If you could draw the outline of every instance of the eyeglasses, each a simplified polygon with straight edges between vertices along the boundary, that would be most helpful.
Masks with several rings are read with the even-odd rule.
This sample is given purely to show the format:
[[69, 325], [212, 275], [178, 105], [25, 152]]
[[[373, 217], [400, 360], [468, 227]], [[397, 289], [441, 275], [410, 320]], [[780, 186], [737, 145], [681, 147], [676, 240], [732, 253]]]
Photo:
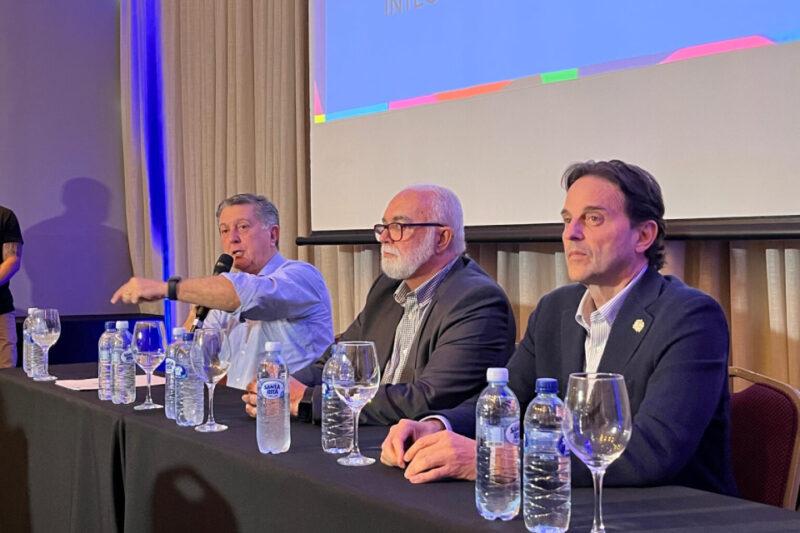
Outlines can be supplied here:
[[436, 223], [402, 223], [394, 222], [387, 224], [376, 224], [373, 228], [375, 234], [376, 240], [380, 241], [382, 235], [384, 231], [388, 231], [389, 238], [392, 242], [401, 241], [403, 237], [403, 229], [409, 227], [446, 227], [446, 224]]

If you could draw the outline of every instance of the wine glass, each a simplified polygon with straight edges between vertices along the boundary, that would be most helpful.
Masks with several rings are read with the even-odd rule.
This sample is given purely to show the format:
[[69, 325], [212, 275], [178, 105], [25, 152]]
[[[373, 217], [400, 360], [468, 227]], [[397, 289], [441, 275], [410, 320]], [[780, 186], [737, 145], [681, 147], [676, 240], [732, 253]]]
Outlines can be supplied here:
[[374, 343], [370, 341], [351, 341], [339, 343], [340, 364], [332, 372], [331, 380], [335, 392], [353, 412], [354, 422], [354, 430], [352, 450], [348, 456], [339, 458], [338, 463], [347, 466], [364, 466], [374, 463], [375, 459], [363, 456], [358, 447], [358, 424], [360, 411], [376, 394], [380, 381], [380, 372]]
[[562, 428], [565, 439], [569, 447], [591, 471], [593, 477], [594, 493], [594, 516], [592, 532], [605, 532], [602, 514], [602, 484], [606, 468], [624, 452], [631, 435], [631, 418], [628, 395], [623, 375], [604, 373], [572, 373], [569, 378], [565, 402], [565, 414], [562, 420]]
[[56, 309], [38, 309], [33, 312], [31, 326], [31, 334], [33, 341], [42, 349], [41, 361], [41, 365], [35, 365], [33, 379], [36, 381], [52, 381], [58, 379], [48, 373], [49, 350], [51, 346], [55, 344], [59, 338], [61, 330], [59, 314]]
[[229, 429], [226, 425], [216, 423], [214, 418], [213, 401], [215, 386], [227, 373], [230, 363], [230, 351], [228, 343], [228, 337], [225, 330], [216, 328], [202, 328], [196, 330], [194, 334], [194, 340], [191, 351], [191, 361], [199, 376], [203, 378], [209, 393], [208, 407], [209, 412], [207, 421], [203, 424], [195, 427], [196, 432], [219, 432]]
[[143, 410], [160, 409], [164, 407], [153, 402], [151, 396], [151, 381], [153, 372], [165, 358], [165, 332], [163, 323], [159, 321], [138, 321], [134, 328], [131, 347], [137, 364], [147, 375], [147, 395], [144, 403], [135, 406], [134, 410]]

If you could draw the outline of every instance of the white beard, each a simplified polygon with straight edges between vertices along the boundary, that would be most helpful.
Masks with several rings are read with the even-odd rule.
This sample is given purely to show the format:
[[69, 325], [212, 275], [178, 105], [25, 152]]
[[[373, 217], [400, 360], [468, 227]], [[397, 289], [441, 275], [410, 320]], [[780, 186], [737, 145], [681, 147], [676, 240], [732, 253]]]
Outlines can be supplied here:
[[[400, 255], [396, 247], [391, 244], [381, 244], [381, 268], [385, 275], [393, 279], [401, 280], [405, 280], [411, 277], [417, 270], [434, 256], [435, 250], [435, 242], [436, 232], [432, 231], [428, 231], [425, 237], [420, 244], [404, 256]], [[383, 255], [384, 251], [395, 255], [388, 257]]]

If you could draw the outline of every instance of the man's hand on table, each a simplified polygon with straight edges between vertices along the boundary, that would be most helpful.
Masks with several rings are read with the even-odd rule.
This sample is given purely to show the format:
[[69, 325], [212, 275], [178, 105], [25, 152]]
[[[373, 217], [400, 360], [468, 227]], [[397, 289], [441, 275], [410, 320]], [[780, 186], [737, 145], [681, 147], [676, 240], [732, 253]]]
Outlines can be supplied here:
[[[474, 480], [476, 476], [476, 444], [474, 440], [445, 429], [441, 421], [434, 419], [421, 422], [405, 419], [392, 427], [382, 445], [381, 462], [387, 465], [406, 469], [404, 475], [411, 483], [423, 483], [446, 478]], [[406, 450], [408, 444], [412, 445]]]
[[[297, 417], [298, 411], [298, 407], [301, 400], [307, 387], [303, 384], [291, 376], [288, 376], [290, 400], [290, 414]], [[257, 393], [256, 386], [256, 380], [252, 380], [246, 387], [246, 391], [242, 396], [242, 400], [245, 404], [245, 410], [249, 416], [256, 418]]]

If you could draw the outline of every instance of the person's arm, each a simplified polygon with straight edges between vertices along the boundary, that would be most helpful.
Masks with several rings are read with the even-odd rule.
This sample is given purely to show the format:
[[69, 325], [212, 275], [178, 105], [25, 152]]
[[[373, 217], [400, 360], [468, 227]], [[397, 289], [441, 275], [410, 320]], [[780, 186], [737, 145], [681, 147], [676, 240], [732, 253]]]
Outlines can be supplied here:
[[[231, 281], [222, 276], [210, 276], [208, 277], [182, 279], [177, 286], [177, 295], [179, 301], [229, 312], [236, 310], [240, 304], [238, 295]], [[167, 298], [167, 282], [143, 278], [133, 277], [115, 291], [110, 303], [122, 302], [135, 304], [141, 301], [153, 301]]]
[[9, 281], [18, 271], [21, 265], [22, 247], [22, 243], [16, 242], [5, 242], [2, 246], [2, 262], [0, 262], [0, 285], [3, 285]]
[[[639, 486], [665, 483], [673, 479], [696, 453], [700, 442], [718, 408], [721, 396], [726, 387], [728, 358], [728, 328], [724, 315], [716, 302], [706, 295], [698, 295], [658, 317], [666, 334], [658, 339], [664, 350], [653, 360], [656, 366], [647, 379], [644, 397], [632, 421], [632, 437], [622, 456], [609, 466], [604, 481], [607, 486]], [[591, 485], [589, 470], [573, 462], [573, 482], [580, 485]]]
[[[385, 464], [406, 469], [405, 476], [411, 483], [423, 483], [445, 478], [475, 480], [476, 473], [475, 409], [479, 394], [454, 408], [427, 414], [445, 418], [451, 429], [445, 430], [443, 421], [427, 418], [420, 422], [402, 420], [391, 428], [382, 445], [381, 461]], [[525, 336], [508, 363], [510, 381], [509, 385], [520, 400], [521, 417], [527, 404], [533, 396], [531, 384], [536, 381], [534, 337], [537, 310], [530, 316]]]
[[267, 276], [255, 276], [244, 273], [225, 273], [220, 276], [226, 278], [235, 286], [240, 304], [231, 312], [238, 312], [244, 319], [268, 321], [283, 319], [301, 319], [321, 312], [330, 314], [330, 297], [324, 280], [318, 270], [309, 264], [301, 262], [289, 262]]

